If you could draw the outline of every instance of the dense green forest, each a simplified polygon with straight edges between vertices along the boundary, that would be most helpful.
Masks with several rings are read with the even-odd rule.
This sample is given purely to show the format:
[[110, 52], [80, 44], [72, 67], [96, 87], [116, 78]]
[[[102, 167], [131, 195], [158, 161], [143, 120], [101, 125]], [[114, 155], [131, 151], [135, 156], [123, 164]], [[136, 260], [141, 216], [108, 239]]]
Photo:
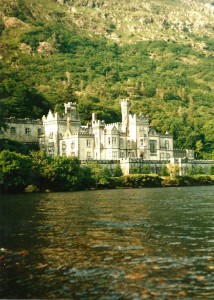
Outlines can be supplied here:
[[[32, 0], [0, 0], [1, 5], [0, 34], [0, 128], [3, 124], [2, 117], [9, 116], [39, 118], [51, 108], [59, 107], [64, 101], [76, 100], [83, 122], [90, 122], [92, 111], [97, 112], [99, 117], [107, 122], [112, 122], [120, 120], [120, 98], [129, 97], [132, 103], [131, 109], [133, 113], [142, 112], [150, 117], [151, 124], [163, 133], [168, 131], [174, 135], [175, 143], [175, 148], [190, 148], [195, 149], [198, 158], [214, 158], [214, 90], [213, 78], [214, 62], [213, 58], [214, 40], [210, 35], [195, 33], [184, 31], [187, 37], [196, 43], [203, 44], [202, 48], [193, 47], [191, 43], [185, 43], [181, 38], [175, 41], [163, 39], [151, 40], [135, 40], [130, 34], [129, 39], [114, 40], [101, 34], [95, 34], [91, 27], [86, 28], [79, 26], [71, 12], [71, 6], [61, 4], [56, 1]], [[119, 36], [118, 27], [109, 19], [106, 30], [109, 35], [116, 31]], [[85, 19], [92, 18], [90, 14], [95, 8], [86, 6]]]

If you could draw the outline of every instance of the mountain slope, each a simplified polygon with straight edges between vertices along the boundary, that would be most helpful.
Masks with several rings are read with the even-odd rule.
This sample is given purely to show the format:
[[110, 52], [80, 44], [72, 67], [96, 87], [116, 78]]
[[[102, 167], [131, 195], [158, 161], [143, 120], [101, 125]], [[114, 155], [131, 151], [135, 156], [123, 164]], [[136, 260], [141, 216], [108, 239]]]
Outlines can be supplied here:
[[206, 152], [211, 158], [214, 147], [213, 110], [214, 89], [213, 78], [213, 58], [214, 42], [212, 38], [214, 25], [213, 3], [209, 1], [178, 1], [166, 0], [141, 1], [85, 0], [81, 1], [21, 0], [0, 0], [1, 8], [0, 35], [0, 62], [1, 72], [0, 103], [8, 115], [40, 117], [42, 113], [46, 113], [48, 108], [69, 100], [68, 94], [78, 98], [81, 115], [85, 122], [89, 121], [92, 110], [97, 112], [99, 116], [109, 122], [120, 119], [119, 100], [123, 97], [131, 97], [133, 112], [142, 111], [150, 116], [153, 124], [162, 132], [167, 130], [173, 132], [177, 147], [195, 148], [199, 156]]
[[128, 43], [132, 43], [137, 41], [154, 40], [161, 40], [182, 42], [188, 44], [197, 49], [206, 48], [207, 44], [196, 40], [196, 35], [211, 37], [213, 36], [213, 31], [214, 21], [213, 17], [214, 9], [214, 4], [209, 1], [198, 1], [192, 0], [188, 1], [182, 0], [174, 0], [162, 1], [158, 0], [146, 1], [148, 0], [140, 1], [135, 0], [133, 1], [124, 0], [120, 1], [107, 0], [109, 1], [88, 1], [74, 0], [65, 2], [69, 8], [71, 13], [73, 22], [79, 27], [104, 36], [117, 42]]

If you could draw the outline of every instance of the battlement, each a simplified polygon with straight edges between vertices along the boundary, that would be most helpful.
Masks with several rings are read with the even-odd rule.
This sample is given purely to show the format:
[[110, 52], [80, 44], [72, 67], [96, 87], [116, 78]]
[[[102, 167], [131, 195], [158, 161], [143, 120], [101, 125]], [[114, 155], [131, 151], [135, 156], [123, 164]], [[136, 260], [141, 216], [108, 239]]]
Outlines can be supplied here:
[[80, 126], [81, 130], [88, 130], [89, 129], [89, 125], [88, 124], [86, 125], [82, 125]]
[[119, 127], [120, 123], [111, 123], [109, 124], [105, 124], [105, 129], [110, 130], [111, 130], [115, 127], [118, 131], [119, 129]]
[[120, 103], [122, 104], [120, 105], [130, 105], [130, 101], [129, 98], [125, 98], [127, 99], [121, 99]]
[[69, 103], [64, 103], [64, 107], [66, 108], [67, 106], [67, 108], [76, 107], [77, 105], [77, 103], [75, 102], [67, 102]]
[[136, 119], [137, 121], [141, 121], [142, 122], [143, 121], [147, 123], [149, 123], [149, 117], [148, 116], [143, 114], [144, 113], [139, 113], [141, 114], [136, 115]]
[[94, 134], [87, 132], [79, 132], [75, 134], [78, 135], [80, 137], [94, 137]]
[[20, 119], [22, 118], [9, 117], [11, 118], [7, 118], [5, 119], [6, 123], [21, 124], [27, 124], [38, 125], [42, 125], [42, 121], [40, 119], [34, 120], [29, 119], [31, 118], [26, 118]]
[[[214, 160], [199, 160], [193, 159], [195, 160], [191, 159], [190, 161], [192, 165], [197, 164], [204, 164], [213, 165], [214, 167]], [[181, 159], [181, 162], [186, 162], [186, 160], [185, 159]]]
[[104, 127], [105, 126], [105, 122], [102, 120], [96, 120], [92, 122], [92, 126], [95, 127]]
[[61, 117], [59, 113], [57, 112], [52, 112], [50, 109], [47, 116], [47, 118], [44, 114], [42, 118], [43, 123], [47, 122], [56, 121], [60, 121], [65, 120], [65, 116]]

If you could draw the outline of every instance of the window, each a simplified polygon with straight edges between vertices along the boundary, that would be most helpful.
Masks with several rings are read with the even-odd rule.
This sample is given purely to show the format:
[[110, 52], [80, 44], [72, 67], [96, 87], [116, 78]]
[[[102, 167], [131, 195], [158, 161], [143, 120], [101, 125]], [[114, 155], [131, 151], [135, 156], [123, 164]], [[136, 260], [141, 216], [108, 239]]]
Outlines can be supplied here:
[[166, 153], [166, 159], [170, 159], [170, 153]]
[[112, 138], [108, 137], [108, 145], [112, 144], [111, 143], [111, 139]]
[[115, 146], [117, 142], [117, 138], [115, 137], [113, 137], [112, 140], [112, 145]]
[[25, 133], [26, 135], [30, 135], [31, 133], [31, 129], [29, 128], [25, 128]]
[[66, 144], [63, 140], [62, 145], [62, 155], [65, 156], [66, 154]]
[[62, 150], [66, 150], [66, 143], [64, 142], [62, 142]]
[[165, 140], [165, 146], [168, 150], [169, 148], [169, 140]]
[[16, 127], [11, 127], [10, 129], [10, 133], [11, 135], [15, 135], [16, 133]]
[[150, 143], [150, 152], [152, 153], [156, 153], [157, 151], [157, 141], [155, 140], [151, 140]]
[[132, 152], [128, 152], [128, 156], [129, 158], [133, 157], [133, 153]]
[[113, 151], [113, 159], [117, 159], [117, 151]]
[[71, 147], [72, 149], [75, 148], [75, 142], [73, 140], [71, 143]]
[[130, 147], [130, 140], [127, 141], [127, 146]]
[[91, 140], [89, 139], [86, 140], [86, 145], [87, 147], [91, 147]]
[[91, 157], [91, 152], [87, 152], [87, 159], [90, 159]]
[[49, 142], [48, 145], [48, 149], [50, 149], [54, 148], [54, 143], [53, 142]]
[[144, 140], [142, 139], [140, 139], [140, 147], [143, 147], [144, 143]]
[[160, 159], [163, 160], [165, 159], [165, 153], [160, 153]]
[[41, 135], [42, 133], [42, 129], [40, 127], [38, 130], [38, 135]]
[[120, 138], [120, 146], [123, 147], [124, 145], [123, 140], [124, 139]]
[[49, 142], [48, 145], [48, 152], [49, 156], [54, 156], [54, 143], [53, 142]]

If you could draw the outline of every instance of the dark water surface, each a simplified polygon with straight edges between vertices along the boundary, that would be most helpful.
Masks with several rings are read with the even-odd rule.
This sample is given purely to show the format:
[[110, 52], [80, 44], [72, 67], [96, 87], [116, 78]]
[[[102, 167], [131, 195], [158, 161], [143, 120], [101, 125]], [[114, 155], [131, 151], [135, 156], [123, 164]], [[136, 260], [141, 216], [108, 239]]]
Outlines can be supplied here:
[[214, 186], [210, 187], [196, 187], [90, 191], [86, 192], [0, 196], [0, 246], [1, 250], [0, 259], [0, 298], [81, 299], [214, 299]]

